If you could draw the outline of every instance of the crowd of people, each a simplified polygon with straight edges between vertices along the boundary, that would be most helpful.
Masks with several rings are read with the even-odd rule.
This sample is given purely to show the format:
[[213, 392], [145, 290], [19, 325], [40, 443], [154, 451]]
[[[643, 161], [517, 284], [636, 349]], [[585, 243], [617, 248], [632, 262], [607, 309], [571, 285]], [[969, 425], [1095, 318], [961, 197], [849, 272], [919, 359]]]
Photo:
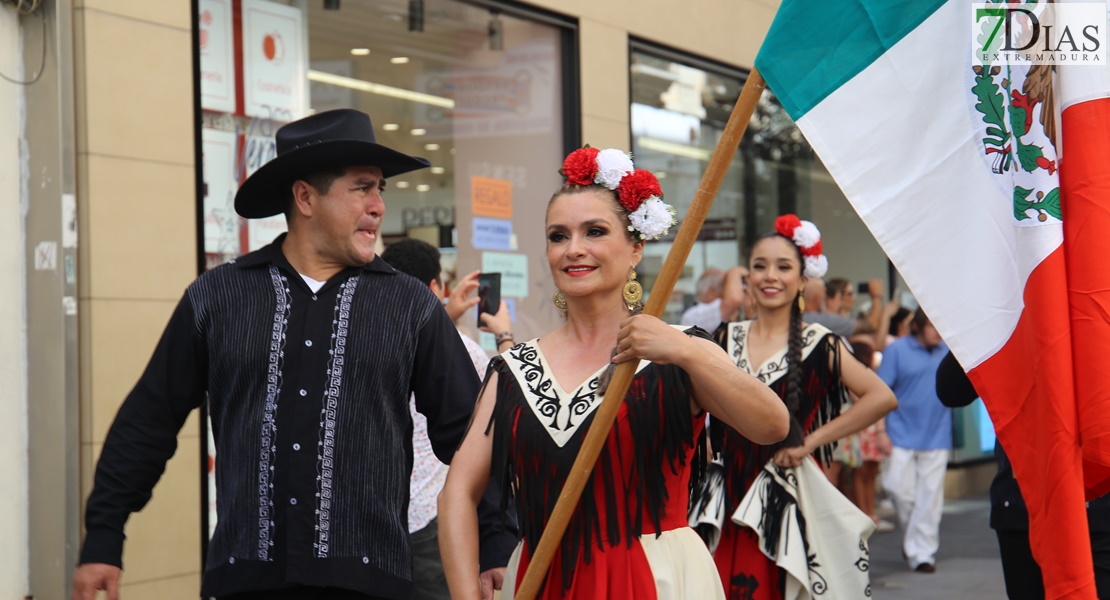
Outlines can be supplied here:
[[235, 208], [246, 219], [285, 214], [289, 230], [265, 248], [203, 274], [184, 293], [141, 379], [124, 401], [104, 443], [85, 513], [86, 534], [73, 586], [74, 600], [118, 594], [125, 523], [147, 503], [189, 412], [207, 400], [219, 459], [216, 482], [218, 521], [207, 555], [201, 594], [222, 599], [467, 599], [512, 598], [532, 558], [616, 364], [636, 363], [636, 374], [544, 580], [543, 598], [777, 599], [821, 589], [861, 598], [869, 589], [866, 542], [872, 532], [891, 528], [875, 510], [878, 472], [905, 531], [903, 549], [909, 569], [934, 572], [950, 431], [948, 410], [937, 399], [935, 372], [947, 350], [925, 314], [887, 301], [878, 279], [858, 288], [872, 300], [866, 313], [857, 316], [854, 286], [842, 278], [824, 280], [829, 267], [816, 224], [785, 214], [751, 247], [746, 264], [706, 270], [697, 282], [697, 301], [675, 326], [641, 312], [643, 292], [635, 274], [647, 244], [676, 224], [655, 177], [618, 149], [581, 148], [567, 156], [561, 171], [566, 183], [548, 198], [544, 222], [547, 259], [562, 325], [531, 340], [515, 340], [507, 307], [480, 314], [482, 329], [496, 336], [493, 357], [454, 325], [477, 304], [478, 272], [465, 275], [447, 291], [436, 247], [411, 239], [378, 250], [386, 179], [429, 164], [376, 143], [368, 115], [347, 109], [317, 113], [277, 131], [277, 157], [247, 178], [236, 195]]

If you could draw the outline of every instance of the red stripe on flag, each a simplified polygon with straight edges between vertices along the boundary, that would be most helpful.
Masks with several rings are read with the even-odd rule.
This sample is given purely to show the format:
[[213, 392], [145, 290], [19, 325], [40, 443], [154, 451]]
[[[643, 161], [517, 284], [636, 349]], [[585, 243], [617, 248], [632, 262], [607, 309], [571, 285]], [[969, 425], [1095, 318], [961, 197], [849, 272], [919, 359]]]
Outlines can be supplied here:
[[1069, 332], [1064, 253], [1061, 246], [1035, 268], [1027, 281], [1024, 293], [1025, 306], [1014, 332], [998, 352], [968, 373], [976, 388], [980, 392], [995, 425], [998, 438], [1009, 457], [1030, 515], [1030, 539], [1033, 553], [1043, 573], [1047, 598], [1096, 598], [1092, 556], [1084, 500], [1082, 454], [1078, 444], [1077, 414], [1072, 377], [1072, 350]]
[[1105, 261], [1110, 259], [1110, 98], [1075, 104], [1062, 113], [1064, 150], [1060, 170], [1064, 217], [1065, 253], [1068, 268], [1067, 272], [1079, 430], [1084, 462], [1084, 479], [1088, 500], [1110, 492], [1110, 333], [1110, 269]]

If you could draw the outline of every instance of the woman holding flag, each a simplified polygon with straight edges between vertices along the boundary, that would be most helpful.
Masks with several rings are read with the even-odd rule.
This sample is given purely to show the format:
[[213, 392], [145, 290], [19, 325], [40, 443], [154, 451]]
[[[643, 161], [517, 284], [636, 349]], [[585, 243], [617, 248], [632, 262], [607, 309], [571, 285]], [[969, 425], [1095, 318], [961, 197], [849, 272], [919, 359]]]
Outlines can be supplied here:
[[549, 201], [546, 216], [547, 256], [556, 288], [554, 304], [567, 317], [564, 324], [544, 337], [517, 345], [492, 360], [471, 428], [455, 456], [439, 503], [441, 552], [453, 599], [479, 599], [476, 505], [491, 475], [501, 481], [506, 494], [515, 499], [524, 539], [510, 562], [502, 597], [512, 598], [566, 479], [603, 394], [611, 364], [637, 360], [639, 368], [583, 496], [549, 570], [540, 596], [548, 598], [724, 599], [710, 556], [686, 520], [690, 480], [705, 465], [703, 412], [709, 411], [754, 443], [774, 443], [787, 434], [788, 415], [780, 400], [755, 378], [736, 370], [722, 350], [699, 328], [680, 329], [638, 312], [641, 290], [634, 274], [646, 240], [661, 237], [674, 222], [672, 209], [663, 203], [657, 179], [648, 171], [636, 169], [624, 151], [585, 148], [572, 152], [562, 165], [566, 183]]
[[[748, 494], [763, 470], [765, 481], [796, 482], [799, 471], [792, 476], [785, 469], [799, 468], [812, 454], [827, 465], [835, 442], [874, 423], [898, 405], [892, 392], [869, 368], [853, 358], [843, 342], [822, 325], [803, 323], [804, 301], [801, 295], [808, 279], [822, 277], [828, 269], [816, 226], [793, 215], [784, 215], [775, 220], [775, 232], [758, 239], [750, 254], [749, 290], [755, 307], [755, 320], [722, 325], [717, 332], [718, 341], [741, 371], [752, 375], [775, 390], [791, 414], [790, 432], [781, 444], [761, 446], [715, 418], [711, 426], [714, 451], [719, 451], [724, 465], [725, 516], [731, 516], [745, 501], [762, 502], [759, 532], [725, 520], [714, 557], [728, 597], [761, 600], [783, 598], [786, 579], [778, 565], [784, 562], [777, 529], [786, 511], [782, 502], [796, 503], [801, 517], [806, 517], [805, 497], [788, 500], [781, 494]], [[840, 555], [851, 555], [858, 547], [834, 548], [830, 555], [816, 557], [827, 566]], [[850, 411], [839, 414], [846, 387], [859, 398]], [[810, 515], [808, 521], [798, 517], [798, 524], [811, 535], [822, 526]], [[809, 556], [802, 556], [802, 575], [812, 567]], [[866, 532], [874, 528], [869, 518], [864, 518]], [[835, 585], [828, 575], [820, 575], [826, 585]], [[726, 288], [725, 295], [736, 295], [741, 291]], [[816, 552], [805, 538], [807, 554]], [[843, 499], [835, 491], [830, 501]], [[830, 518], [840, 518], [832, 510]]]

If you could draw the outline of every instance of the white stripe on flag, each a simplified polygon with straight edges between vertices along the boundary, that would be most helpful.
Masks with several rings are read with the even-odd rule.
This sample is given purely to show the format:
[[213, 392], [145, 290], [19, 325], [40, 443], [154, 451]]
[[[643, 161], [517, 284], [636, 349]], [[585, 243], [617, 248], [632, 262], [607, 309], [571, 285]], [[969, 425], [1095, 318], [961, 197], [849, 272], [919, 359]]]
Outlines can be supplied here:
[[974, 368], [1004, 345], [1014, 330], [1024, 305], [1022, 295], [1030, 271], [1062, 243], [1062, 227], [1058, 224], [1027, 227], [1015, 224], [1010, 177], [992, 175], [980, 132], [985, 128], [971, 119], [971, 69], [967, 38], [970, 10], [966, 0], [951, 0], [860, 74], [839, 88], [797, 122], [848, 198], [880, 242], [966, 370]]

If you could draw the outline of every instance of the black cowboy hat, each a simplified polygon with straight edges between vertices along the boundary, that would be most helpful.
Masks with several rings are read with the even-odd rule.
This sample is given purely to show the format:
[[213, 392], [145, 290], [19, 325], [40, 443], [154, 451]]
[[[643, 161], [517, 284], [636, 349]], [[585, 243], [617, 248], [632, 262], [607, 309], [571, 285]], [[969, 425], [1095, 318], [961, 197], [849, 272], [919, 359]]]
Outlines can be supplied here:
[[353, 109], [338, 109], [315, 114], [282, 126], [276, 133], [276, 157], [255, 171], [239, 188], [234, 203], [236, 212], [246, 218], [264, 218], [284, 212], [291, 185], [296, 179], [317, 171], [348, 166], [371, 166], [379, 168], [385, 178], [428, 167], [431, 163], [424, 158], [407, 155], [377, 143], [370, 118], [367, 114]]

